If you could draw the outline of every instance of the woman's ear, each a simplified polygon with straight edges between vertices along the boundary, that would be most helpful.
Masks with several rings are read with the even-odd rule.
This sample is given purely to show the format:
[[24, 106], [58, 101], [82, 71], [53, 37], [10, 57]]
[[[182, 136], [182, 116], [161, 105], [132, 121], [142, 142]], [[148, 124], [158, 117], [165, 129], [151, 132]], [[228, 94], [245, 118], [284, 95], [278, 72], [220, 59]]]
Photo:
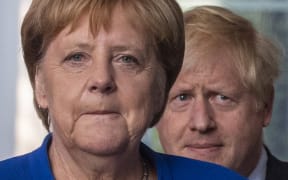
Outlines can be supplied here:
[[45, 83], [43, 73], [39, 65], [38, 65], [36, 69], [35, 78], [35, 89], [34, 91], [37, 103], [38, 103], [38, 106], [44, 109], [48, 108], [47, 98], [46, 94]]
[[267, 97], [267, 102], [265, 102], [264, 107], [264, 112], [263, 127], [267, 127], [270, 123], [272, 118], [273, 107], [274, 97], [274, 87], [271, 88], [271, 94], [270, 92], [268, 99]]

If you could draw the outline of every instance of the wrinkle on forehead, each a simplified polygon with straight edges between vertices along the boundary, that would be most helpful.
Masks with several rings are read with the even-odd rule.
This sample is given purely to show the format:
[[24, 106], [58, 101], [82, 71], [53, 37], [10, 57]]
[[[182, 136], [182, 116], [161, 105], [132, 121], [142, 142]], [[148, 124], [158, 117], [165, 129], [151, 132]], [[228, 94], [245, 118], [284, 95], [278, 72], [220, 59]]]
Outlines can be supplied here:
[[196, 83], [204, 83], [204, 82], [210, 86], [219, 86], [219, 88], [222, 86], [226, 88], [230, 85], [236, 86], [238, 88], [243, 88], [238, 72], [231, 59], [229, 58], [233, 58], [225, 48], [217, 48], [219, 47], [206, 50], [207, 53], [197, 53], [197, 52], [193, 54], [192, 50], [188, 53], [185, 54], [184, 62], [182, 68], [181, 72], [178, 79], [184, 83], [191, 84], [196, 81], [199, 81]]
[[198, 73], [204, 72], [211, 73], [213, 72], [215, 67], [220, 64], [223, 68], [231, 69], [229, 70], [234, 73], [234, 75], [238, 76], [237, 72], [238, 72], [236, 67], [232, 58], [237, 58], [232, 56], [234, 55], [229, 51], [229, 47], [225, 45], [217, 44], [215, 44], [210, 46], [197, 47], [193, 46], [187, 47], [184, 58], [183, 66], [182, 71], [184, 72], [193, 70], [193, 72]]

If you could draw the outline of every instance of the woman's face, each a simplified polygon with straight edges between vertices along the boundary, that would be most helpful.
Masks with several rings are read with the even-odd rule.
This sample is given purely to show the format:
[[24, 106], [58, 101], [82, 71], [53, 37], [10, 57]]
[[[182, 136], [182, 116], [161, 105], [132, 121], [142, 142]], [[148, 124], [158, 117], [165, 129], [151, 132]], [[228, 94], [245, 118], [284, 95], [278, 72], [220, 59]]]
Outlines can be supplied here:
[[102, 28], [94, 37], [90, 32], [88, 16], [84, 16], [80, 19], [76, 29], [71, 32], [70, 26], [63, 29], [49, 45], [46, 53], [38, 69], [36, 76], [36, 95], [37, 101], [42, 108], [48, 108], [53, 128], [53, 134], [54, 140], [59, 138], [66, 147], [75, 147], [87, 152], [102, 155], [106, 155], [124, 151], [128, 146], [138, 145], [143, 134], [156, 112], [160, 110], [161, 103], [159, 103], [163, 87], [159, 87], [156, 78], [164, 75], [159, 73], [159, 66], [155, 54], [143, 32], [131, 25], [120, 8], [116, 8], [112, 16], [110, 28], [106, 31]]

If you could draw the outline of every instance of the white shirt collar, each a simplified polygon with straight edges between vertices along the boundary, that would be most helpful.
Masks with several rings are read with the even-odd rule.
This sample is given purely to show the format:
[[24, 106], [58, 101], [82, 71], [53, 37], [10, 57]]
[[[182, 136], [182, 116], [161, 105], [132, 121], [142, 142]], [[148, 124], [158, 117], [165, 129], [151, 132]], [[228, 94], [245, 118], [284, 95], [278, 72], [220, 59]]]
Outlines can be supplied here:
[[248, 179], [251, 180], [265, 180], [266, 176], [267, 162], [268, 158], [267, 153], [264, 147], [262, 147], [260, 159], [259, 160], [256, 167], [249, 176]]

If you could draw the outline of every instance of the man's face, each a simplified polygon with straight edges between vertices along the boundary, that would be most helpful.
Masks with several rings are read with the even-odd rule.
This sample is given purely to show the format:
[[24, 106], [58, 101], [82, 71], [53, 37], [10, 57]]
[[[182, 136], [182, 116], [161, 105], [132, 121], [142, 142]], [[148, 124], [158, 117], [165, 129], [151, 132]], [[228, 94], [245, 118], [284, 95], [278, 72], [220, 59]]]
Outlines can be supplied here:
[[262, 110], [256, 109], [256, 98], [242, 84], [237, 74], [237, 70], [233, 67], [229, 55], [223, 49], [219, 49], [198, 57], [193, 56], [193, 53], [185, 55], [184, 64], [180, 73], [175, 83], [170, 92], [165, 111], [162, 118], [157, 126], [159, 133], [160, 140], [166, 153], [207, 161], [223, 165], [236, 171], [243, 175], [249, 175], [256, 165], [261, 151], [262, 143], [262, 126], [270, 121], [270, 112], [266, 109]]

